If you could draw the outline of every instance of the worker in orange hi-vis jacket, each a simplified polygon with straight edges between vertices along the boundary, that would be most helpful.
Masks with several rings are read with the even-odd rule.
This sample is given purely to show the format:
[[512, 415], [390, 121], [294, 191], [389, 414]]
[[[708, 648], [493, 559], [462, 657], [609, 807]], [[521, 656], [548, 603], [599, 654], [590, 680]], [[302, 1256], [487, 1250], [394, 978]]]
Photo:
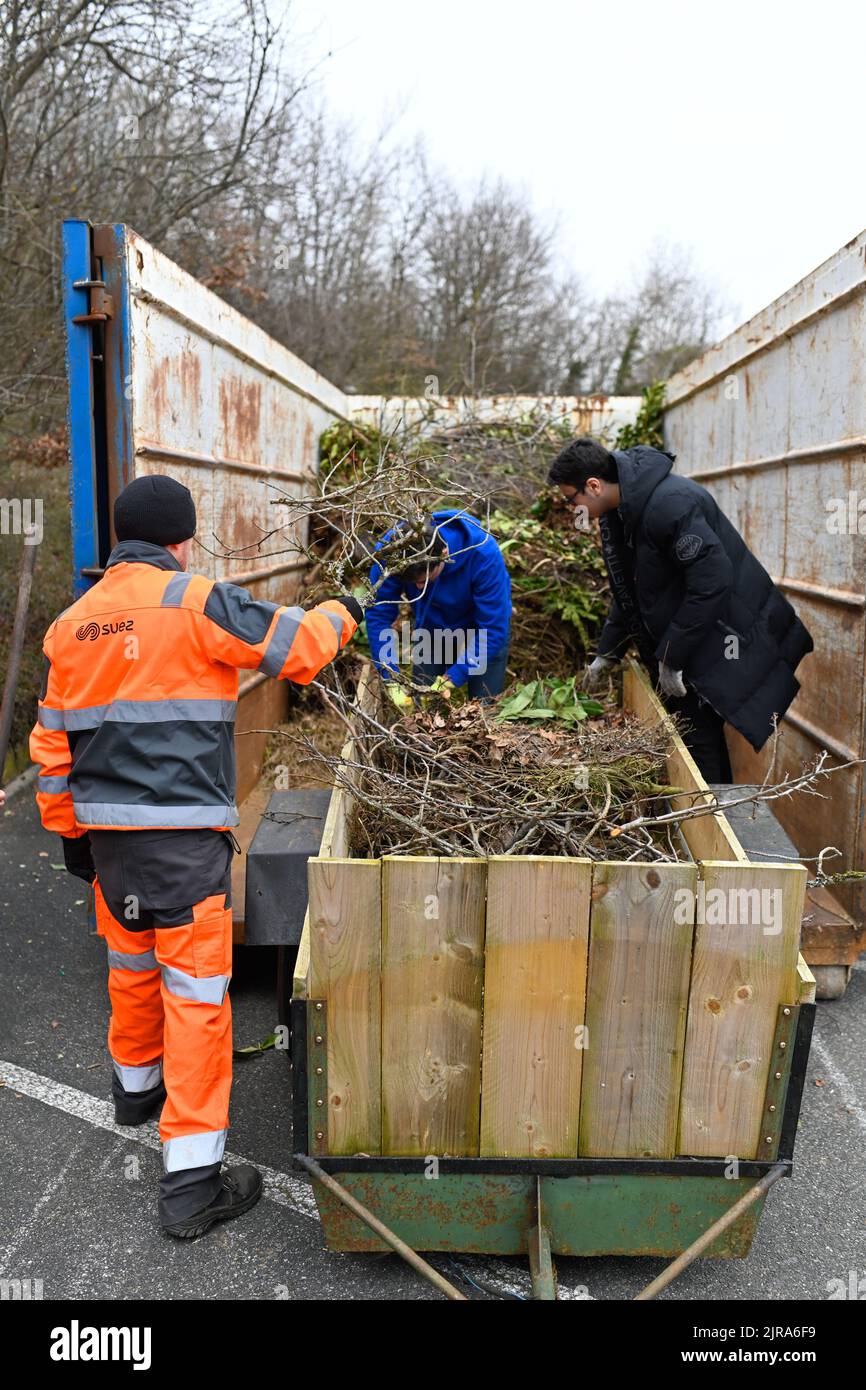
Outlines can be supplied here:
[[232, 1075], [231, 1013], [228, 992], [232, 961], [231, 864], [237, 823], [233, 734], [240, 667], [305, 684], [352, 638], [363, 613], [354, 597], [330, 599], [309, 610], [256, 600], [243, 588], [186, 572], [197, 518], [191, 493], [174, 479], [154, 474], [134, 479], [117, 498], [114, 511], [116, 541], [101, 580], [54, 621], [44, 639], [45, 671], [29, 750], [39, 769], [37, 798], [44, 827], [62, 835], [66, 868], [94, 885], [98, 930], [107, 940], [111, 1007], [108, 1047], [114, 1064], [113, 1093], [118, 1124], [141, 1124], [162, 1105], [160, 1125], [165, 1171], [160, 1181], [159, 1216], [165, 1231], [188, 1239], [251, 1208], [262, 1193], [262, 1176], [249, 1164], [222, 1169]]

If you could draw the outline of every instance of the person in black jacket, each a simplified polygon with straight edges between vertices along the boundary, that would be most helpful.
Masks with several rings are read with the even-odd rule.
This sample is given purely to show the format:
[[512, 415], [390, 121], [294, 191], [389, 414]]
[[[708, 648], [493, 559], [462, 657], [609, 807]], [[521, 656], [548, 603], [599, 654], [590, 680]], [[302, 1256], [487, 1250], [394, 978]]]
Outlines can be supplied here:
[[586, 682], [594, 687], [633, 643], [660, 689], [668, 709], [682, 716], [685, 742], [707, 782], [731, 782], [732, 776], [723, 726], [726, 720], [760, 751], [800, 688], [794, 673], [802, 658], [814, 648], [812, 638], [792, 607], [705, 488], [690, 479], [671, 473], [674, 456], [646, 446], [611, 453], [595, 440], [584, 436], [569, 443], [550, 466], [549, 479], [584, 515], [598, 520], [613, 599]]

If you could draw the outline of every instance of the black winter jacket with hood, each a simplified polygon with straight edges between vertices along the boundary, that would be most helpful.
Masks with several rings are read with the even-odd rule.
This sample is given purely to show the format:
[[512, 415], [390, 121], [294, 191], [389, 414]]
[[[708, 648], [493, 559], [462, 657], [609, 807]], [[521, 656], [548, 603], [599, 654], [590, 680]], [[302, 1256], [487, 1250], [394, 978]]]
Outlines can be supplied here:
[[[801, 659], [814, 648], [812, 638], [794, 610], [705, 488], [689, 479], [671, 473], [673, 457], [652, 448], [641, 446], [616, 453], [621, 501], [619, 508], [602, 518], [603, 549], [615, 597], [599, 643], [599, 655], [619, 657], [634, 640], [646, 662], [658, 661], [683, 672], [686, 681], [758, 751], [773, 732], [773, 716], [782, 717], [800, 688], [794, 673]], [[636, 606], [637, 623], [630, 624], [625, 606], [616, 600], [623, 587]]]

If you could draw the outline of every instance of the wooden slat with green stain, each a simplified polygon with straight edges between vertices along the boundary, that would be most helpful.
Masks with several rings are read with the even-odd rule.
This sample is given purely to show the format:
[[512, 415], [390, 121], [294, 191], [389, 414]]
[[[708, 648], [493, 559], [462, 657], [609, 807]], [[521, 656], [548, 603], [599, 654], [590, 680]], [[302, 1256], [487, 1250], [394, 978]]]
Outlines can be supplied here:
[[[715, 800], [665, 708], [654, 691], [644, 670], [634, 660], [628, 660], [623, 675], [623, 705], [648, 723], [662, 723], [667, 727], [672, 743], [666, 762], [670, 785], [682, 788], [687, 794], [671, 798], [672, 807], [684, 810], [700, 803], [715, 804]], [[706, 858], [747, 861], [747, 857], [726, 817], [720, 812], [682, 821], [681, 826], [682, 833], [695, 862]]]
[[703, 884], [699, 902], [686, 1039], [678, 1151], [682, 1155], [751, 1158], [761, 1157], [762, 1112], [779, 1006], [798, 1003], [801, 987], [798, 953], [806, 875], [804, 866], [703, 862], [701, 869]]
[[308, 863], [310, 946], [310, 999], [326, 1002], [328, 1110], [327, 1115], [327, 1152], [343, 1154], [363, 1153], [378, 1154], [381, 1150], [381, 1031], [380, 980], [381, 958], [381, 867], [379, 861], [326, 858], [311, 858]]
[[383, 1153], [413, 1155], [477, 1155], [479, 1139], [482, 980], [483, 973], [486, 861], [460, 858], [414, 858], [383, 857], [382, 972], [382, 1057]]
[[576, 1155], [583, 1052], [579, 1032], [584, 1022], [592, 865], [589, 860], [548, 857], [501, 857], [489, 860], [486, 931], [480, 1152], [482, 1156], [563, 1157]]
[[579, 1155], [584, 1156], [630, 1157], [670, 1157], [675, 1154], [684, 1038], [688, 1000], [697, 871], [691, 864], [602, 863], [594, 865], [586, 1020], [588, 1032], [581, 1097]]

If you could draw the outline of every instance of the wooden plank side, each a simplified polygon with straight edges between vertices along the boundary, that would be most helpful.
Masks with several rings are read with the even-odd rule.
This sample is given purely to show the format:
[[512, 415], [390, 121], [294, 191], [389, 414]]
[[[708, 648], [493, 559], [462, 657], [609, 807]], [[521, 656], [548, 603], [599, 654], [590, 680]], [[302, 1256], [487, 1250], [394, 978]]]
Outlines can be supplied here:
[[618, 863], [594, 864], [586, 1019], [587, 1031], [580, 1113], [579, 1152], [580, 1156], [629, 1157], [671, 1157], [676, 1153], [677, 1123], [690, 973], [697, 873], [694, 865]]
[[[341, 774], [342, 784], [334, 786], [324, 824], [319, 856], [349, 857], [349, 815], [352, 804], [352, 796], [347, 784], [354, 785], [358, 772], [350, 767], [344, 767]], [[359, 678], [354, 705], [375, 717], [379, 709], [380, 693], [378, 688], [381, 683], [371, 664], [367, 662], [363, 667]], [[356, 760], [356, 747], [354, 738], [349, 736], [341, 750], [341, 760], [345, 765]]]
[[309, 910], [306, 911], [299, 945], [293, 972], [293, 979], [292, 998], [303, 999], [308, 997], [310, 958], [310, 929]]
[[584, 1023], [592, 866], [589, 860], [548, 857], [501, 856], [489, 860], [485, 952], [484, 1009], [480, 1154], [484, 1156], [567, 1157], [576, 1155], [583, 1050], [579, 1031]]
[[804, 866], [709, 863], [702, 864], [703, 886], [699, 900], [686, 1040], [678, 1150], [682, 1155], [760, 1157], [762, 1111], [771, 1058], [770, 1054], [780, 1005], [798, 1003], [802, 986], [798, 951], [806, 875]]
[[379, 861], [326, 858], [311, 858], [308, 863], [310, 943], [309, 998], [326, 1003], [328, 1109], [327, 1114], [328, 1152], [343, 1154], [365, 1153], [374, 1154], [381, 1152], [381, 1029], [379, 979], [381, 960], [381, 870]]
[[[347, 857], [349, 849], [348, 833], [351, 798], [345, 787], [333, 787], [323, 829], [319, 857]], [[310, 928], [308, 911], [305, 917], [293, 974], [293, 998], [308, 998], [310, 955]], [[361, 707], [375, 714], [379, 697], [374, 684], [372, 667], [369, 663], [364, 666], [359, 680], [356, 701]], [[346, 741], [341, 751], [341, 758], [350, 760], [353, 756], [354, 744], [351, 738]]]
[[482, 985], [487, 862], [471, 858], [383, 857], [382, 972], [382, 1063], [383, 1153], [414, 1155], [478, 1155], [479, 1137]]
[[803, 956], [799, 953], [797, 963], [798, 999], [799, 1003], [814, 1003], [816, 998], [816, 979]]
[[[342, 787], [333, 787], [324, 823], [318, 858], [344, 858], [348, 851], [348, 822], [349, 794]], [[311, 953], [310, 914], [308, 907], [304, 920], [299, 947], [293, 973], [293, 997], [299, 998], [314, 997], [309, 995], [309, 976]], [[347, 741], [342, 750], [342, 757], [351, 756], [351, 741]]]
[[[624, 705], [642, 718], [669, 725], [674, 748], [667, 760], [667, 769], [671, 785], [703, 793], [706, 801], [711, 799], [706, 783], [643, 671], [632, 659], [624, 667], [623, 680]], [[681, 827], [684, 838], [695, 861], [706, 859], [747, 862], [747, 856], [724, 814], [717, 813], [683, 821]], [[676, 810], [695, 804], [700, 798], [693, 795], [670, 798]]]

